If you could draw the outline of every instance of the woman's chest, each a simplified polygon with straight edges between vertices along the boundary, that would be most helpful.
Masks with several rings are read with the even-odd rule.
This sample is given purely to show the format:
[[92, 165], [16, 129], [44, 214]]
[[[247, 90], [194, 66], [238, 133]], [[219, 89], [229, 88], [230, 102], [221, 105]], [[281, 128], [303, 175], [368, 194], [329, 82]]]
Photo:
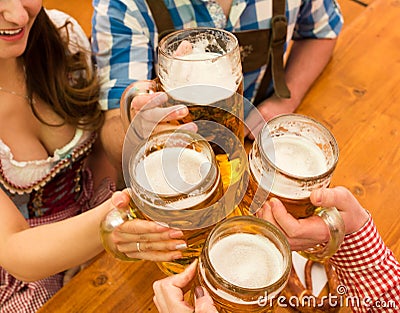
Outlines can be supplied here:
[[0, 110], [0, 138], [9, 148], [15, 160], [20, 161], [43, 160], [53, 155], [56, 150], [62, 148], [71, 141], [75, 134], [75, 128], [70, 125], [62, 125], [62, 121], [58, 118], [58, 120], [52, 116], [44, 114], [38, 116], [44, 120], [40, 121], [29, 106], [5, 110]]

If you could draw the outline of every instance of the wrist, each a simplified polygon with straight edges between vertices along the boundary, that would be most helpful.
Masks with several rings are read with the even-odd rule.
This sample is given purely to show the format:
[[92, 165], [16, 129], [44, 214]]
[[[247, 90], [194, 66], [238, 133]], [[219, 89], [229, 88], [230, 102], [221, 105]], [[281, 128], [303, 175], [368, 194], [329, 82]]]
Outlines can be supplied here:
[[351, 219], [353, 223], [352, 224], [350, 227], [346, 228], [346, 235], [350, 235], [356, 233], [365, 227], [365, 226], [371, 217], [370, 213], [366, 210], [363, 208], [362, 207], [359, 214], [357, 214], [353, 215], [352, 219]]

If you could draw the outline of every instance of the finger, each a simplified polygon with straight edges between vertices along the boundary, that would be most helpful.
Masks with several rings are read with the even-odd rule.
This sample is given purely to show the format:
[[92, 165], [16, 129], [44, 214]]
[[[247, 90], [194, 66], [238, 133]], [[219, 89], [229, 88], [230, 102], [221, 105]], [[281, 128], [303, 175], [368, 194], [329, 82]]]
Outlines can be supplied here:
[[[327, 226], [322, 219], [318, 216], [313, 216], [303, 219], [296, 220], [290, 213], [288, 213], [282, 202], [275, 198], [272, 198], [270, 202], [272, 213], [276, 221], [280, 227], [284, 232], [288, 238], [291, 245], [295, 242], [298, 244], [304, 241], [304, 246], [308, 245], [310, 241], [316, 243], [321, 243], [326, 242], [329, 238], [329, 230]], [[303, 249], [311, 247], [309, 246], [303, 247]]]
[[146, 122], [141, 124], [140, 134], [142, 134], [142, 138], [146, 138], [153, 134], [159, 133], [165, 131], [172, 130], [170, 131], [177, 129], [177, 128], [179, 124], [177, 123], [160, 123], [150, 122], [146, 121]]
[[186, 243], [182, 240], [178, 241], [179, 240], [171, 240], [167, 241], [154, 241], [150, 242], [132, 241], [127, 242], [125, 241], [118, 241], [115, 243], [119, 251], [124, 253], [135, 252], [140, 252], [163, 251], [168, 251], [185, 250], [187, 247]]
[[80, 266], [76, 266], [76, 267], [71, 268], [66, 271], [64, 275], [63, 281], [63, 285], [64, 285], [70, 281], [80, 270]]
[[138, 112], [142, 110], [149, 110], [153, 108], [162, 106], [168, 101], [168, 97], [166, 93], [164, 92], [154, 92], [156, 93], [148, 94], [144, 94], [134, 97], [131, 103], [131, 108], [136, 112]]
[[[165, 301], [162, 300], [162, 296], [160, 295], [154, 290], [155, 294], [153, 298], [153, 301], [156, 306], [158, 312], [161, 313], [167, 312], [165, 306]], [[154, 289], [154, 287], [152, 288]]]
[[183, 40], [179, 45], [177, 49], [174, 51], [173, 56], [184, 56], [192, 53], [193, 49], [192, 45], [189, 41], [185, 40]]
[[161, 132], [164, 131], [171, 130], [184, 130], [193, 132], [197, 132], [198, 128], [196, 124], [192, 122], [187, 123], [183, 124], [179, 124], [179, 122], [174, 123], [173, 121], [169, 121], [171, 122], [166, 122], [158, 123], [155, 127], [153, 123], [144, 124], [142, 128], [141, 132], [148, 135]]
[[183, 288], [187, 286], [193, 279], [195, 276], [198, 263], [198, 259], [195, 259], [184, 271], [178, 274], [171, 277], [171, 281], [173, 285], [179, 288]]
[[214, 305], [214, 303], [211, 297], [205, 288], [201, 287], [202, 286], [197, 286], [195, 289], [195, 313], [218, 313]]
[[189, 112], [188, 108], [184, 105], [174, 105], [167, 107], [157, 107], [147, 110], [143, 110], [138, 113], [141, 117], [149, 123], [154, 123], [154, 124], [158, 123], [171, 121], [175, 120], [180, 119], [186, 116]]
[[113, 193], [112, 198], [112, 204], [116, 207], [121, 209], [126, 208], [129, 206], [130, 198], [127, 192], [121, 191], [117, 191]]
[[156, 233], [160, 233], [168, 231], [174, 237], [169, 238], [179, 238], [183, 236], [183, 232], [181, 230], [173, 229], [166, 227], [155, 222], [141, 219], [133, 219], [122, 224], [117, 227], [116, 230], [122, 232], [122, 233], [139, 234]]
[[166, 313], [170, 309], [174, 309], [174, 312], [193, 312], [193, 308], [188, 305], [184, 300], [184, 297], [182, 289], [188, 285], [191, 281], [195, 275], [197, 264], [197, 260], [195, 260], [190, 266], [185, 269], [182, 273], [165, 278], [157, 281], [153, 283], [153, 288], [155, 295], [154, 301], [159, 309], [164, 309]]
[[324, 207], [335, 207], [341, 211], [347, 211], [361, 206], [355, 197], [351, 193], [348, 189], [343, 187], [339, 186], [334, 188], [322, 188], [312, 191], [310, 197], [311, 200], [314, 205]]
[[270, 201], [266, 201], [260, 209], [256, 212], [256, 216], [259, 218], [263, 219], [271, 223], [279, 228], [280, 228], [279, 224], [278, 223], [275, 219], [271, 209], [271, 206]]
[[276, 199], [277, 198], [272, 198], [269, 202], [271, 209], [272, 214], [276, 222], [285, 232], [285, 233], [289, 235], [289, 237], [294, 237], [297, 235], [297, 231], [300, 226], [298, 220], [293, 217], [290, 213], [288, 213], [285, 207], [280, 200]]
[[113, 241], [117, 243], [138, 242], [146, 242], [167, 241], [171, 240], [180, 239], [179, 241], [183, 240], [182, 236], [182, 232], [178, 230], [169, 230], [162, 232], [143, 233], [139, 233], [123, 232], [118, 229], [113, 231], [112, 236]]
[[158, 262], [164, 262], [173, 261], [182, 258], [182, 252], [177, 250], [173, 251], [160, 251], [140, 252], [134, 251], [128, 252], [124, 252], [124, 254], [130, 258], [134, 259], [149, 260], [147, 261]]
[[181, 104], [175, 105], [167, 105], [168, 97], [165, 92], [156, 92], [158, 93], [141, 95], [134, 98], [131, 104], [131, 106], [139, 116], [145, 120], [154, 122], [165, 121], [182, 118], [188, 114], [188, 109], [185, 105]]
[[190, 123], [186, 123], [181, 125], [176, 129], [180, 130], [184, 130], [194, 132], [196, 133], [198, 130], [198, 129], [197, 125], [193, 122], [188, 122]]

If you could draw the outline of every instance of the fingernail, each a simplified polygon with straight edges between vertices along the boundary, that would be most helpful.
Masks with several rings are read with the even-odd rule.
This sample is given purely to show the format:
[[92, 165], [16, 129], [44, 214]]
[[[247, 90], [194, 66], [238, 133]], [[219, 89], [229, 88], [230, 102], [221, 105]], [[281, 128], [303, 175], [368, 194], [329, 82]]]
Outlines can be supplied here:
[[181, 243], [183, 244], [179, 244], [175, 246], [176, 250], [183, 250], [187, 249], [187, 244], [185, 243]]
[[275, 203], [274, 202], [278, 200], [276, 198], [272, 198], [268, 201], [269, 203], [270, 209], [272, 209], [274, 207]]
[[157, 101], [155, 103], [159, 105], [163, 105], [164, 103], [168, 101], [168, 97], [166, 93], [162, 92], [157, 92], [153, 94], [153, 101]]
[[318, 189], [314, 191], [314, 198], [317, 203], [320, 203], [322, 200], [322, 189]]
[[184, 106], [180, 108], [175, 111], [174, 111], [176, 115], [180, 117], [182, 116], [186, 116], [188, 113], [188, 108], [185, 106]]
[[125, 202], [123, 198], [118, 195], [120, 194], [116, 195], [115, 194], [113, 201], [115, 206], [119, 207], [122, 206]]
[[196, 286], [195, 289], [195, 295], [196, 299], [200, 298], [204, 296], [204, 291], [202, 287], [200, 286]]
[[183, 236], [183, 232], [179, 230], [172, 230], [170, 233], [170, 238], [173, 239], [181, 238]]
[[196, 124], [191, 122], [190, 123], [184, 124], [178, 128], [181, 128], [179, 129], [195, 132], [197, 132], [197, 128], [198, 129]]

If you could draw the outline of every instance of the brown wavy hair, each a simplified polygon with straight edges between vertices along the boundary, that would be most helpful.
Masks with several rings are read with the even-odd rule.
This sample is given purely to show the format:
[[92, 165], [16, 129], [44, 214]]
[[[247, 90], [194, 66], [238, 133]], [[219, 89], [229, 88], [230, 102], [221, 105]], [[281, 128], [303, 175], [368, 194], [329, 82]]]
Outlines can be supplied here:
[[95, 70], [87, 59], [87, 50], [72, 54], [68, 47], [68, 22], [60, 28], [65, 28], [67, 36], [63, 39], [59, 31], [42, 7], [33, 25], [29, 35], [27, 47], [22, 57], [25, 65], [27, 89], [30, 100], [34, 93], [51, 106], [56, 113], [62, 117], [64, 121], [62, 124], [54, 125], [47, 123], [40, 115], [35, 108], [34, 101], [30, 101], [32, 111], [41, 122], [51, 126], [60, 126], [66, 124], [70, 124], [83, 129], [95, 130], [101, 127], [104, 118], [99, 105], [99, 83]]

